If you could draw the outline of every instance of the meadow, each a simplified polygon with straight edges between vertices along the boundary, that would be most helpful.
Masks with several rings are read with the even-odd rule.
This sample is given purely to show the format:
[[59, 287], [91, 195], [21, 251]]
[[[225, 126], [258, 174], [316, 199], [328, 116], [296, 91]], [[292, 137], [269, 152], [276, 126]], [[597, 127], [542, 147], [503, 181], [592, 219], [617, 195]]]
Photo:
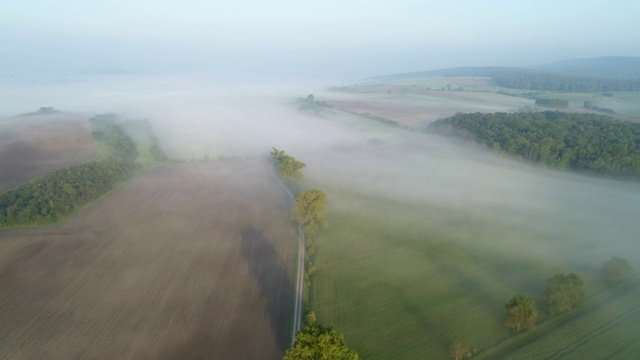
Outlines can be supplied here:
[[581, 308], [565, 316], [549, 319], [538, 326], [535, 332], [516, 336], [495, 346], [477, 355], [477, 359], [582, 359], [586, 357], [604, 359], [633, 358], [640, 347], [637, 342], [638, 323], [640, 319], [640, 307], [637, 302], [640, 291], [640, 285], [636, 282], [623, 284], [609, 290], [603, 290], [595, 295]]
[[[449, 345], [457, 339], [469, 343], [478, 355], [499, 359], [504, 354], [497, 350], [514, 338], [506, 327], [504, 305], [510, 297], [521, 292], [539, 301], [546, 279], [559, 272], [576, 272], [586, 278], [589, 306], [603, 309], [601, 321], [583, 317], [585, 331], [594, 330], [627, 310], [608, 303], [631, 301], [636, 296], [635, 291], [609, 297], [600, 295], [603, 289], [598, 280], [598, 268], [610, 256], [626, 256], [634, 264], [640, 263], [640, 255], [635, 245], [636, 235], [640, 229], [634, 218], [640, 201], [640, 186], [634, 183], [592, 178], [540, 168], [499, 157], [475, 147], [464, 147], [439, 138], [391, 129], [390, 135], [374, 145], [366, 141], [358, 147], [336, 149], [333, 154], [299, 156], [308, 163], [306, 186], [324, 189], [329, 197], [329, 227], [318, 236], [313, 308], [321, 322], [333, 325], [345, 334], [348, 344], [366, 359], [449, 357]], [[569, 331], [565, 323], [550, 318], [540, 309], [542, 323], [546, 324], [548, 336], [541, 335], [544, 324], [530, 335], [519, 336], [536, 353], [535, 346], [555, 339], [554, 346], [569, 346], [573, 340], [562, 333]], [[606, 327], [605, 336], [622, 336], [625, 327]], [[576, 346], [572, 356], [583, 356], [591, 350]], [[491, 357], [488, 349], [502, 355]]]

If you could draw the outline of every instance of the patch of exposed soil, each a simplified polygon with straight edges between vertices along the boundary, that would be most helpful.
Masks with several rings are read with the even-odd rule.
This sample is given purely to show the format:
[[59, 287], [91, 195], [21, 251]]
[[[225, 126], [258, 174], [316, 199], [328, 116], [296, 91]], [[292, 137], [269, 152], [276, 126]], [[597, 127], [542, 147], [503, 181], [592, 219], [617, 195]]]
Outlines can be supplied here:
[[0, 191], [4, 191], [42, 175], [57, 169], [83, 162], [95, 156], [96, 151], [91, 134], [91, 129], [87, 119], [76, 115], [59, 113], [50, 115], [33, 115], [16, 117], [0, 121]]
[[63, 226], [52, 228], [0, 231], [0, 330], [0, 359], [278, 359], [283, 355], [289, 337], [288, 324], [292, 306], [293, 286], [291, 279], [296, 240], [287, 197], [269, 173], [269, 165], [256, 160], [229, 160], [220, 162], [173, 164], [157, 168], [118, 190]]

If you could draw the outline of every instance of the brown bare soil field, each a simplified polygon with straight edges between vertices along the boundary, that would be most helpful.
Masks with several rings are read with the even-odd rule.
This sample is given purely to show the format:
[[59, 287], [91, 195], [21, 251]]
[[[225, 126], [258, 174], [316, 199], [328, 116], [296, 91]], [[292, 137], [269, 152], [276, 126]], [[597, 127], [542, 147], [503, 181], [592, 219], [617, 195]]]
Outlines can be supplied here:
[[48, 228], [0, 231], [0, 359], [275, 359], [281, 357], [290, 337], [289, 326], [293, 297], [292, 271], [296, 247], [295, 229], [291, 219], [288, 198], [269, 173], [269, 165], [259, 160], [227, 160], [218, 162], [172, 164], [156, 168], [103, 199], [83, 213], [62, 226]]
[[76, 115], [60, 113], [48, 115], [27, 115], [0, 120], [0, 191], [4, 191], [25, 182], [54, 170], [85, 161], [95, 156], [96, 151], [91, 134], [91, 128], [86, 118]]

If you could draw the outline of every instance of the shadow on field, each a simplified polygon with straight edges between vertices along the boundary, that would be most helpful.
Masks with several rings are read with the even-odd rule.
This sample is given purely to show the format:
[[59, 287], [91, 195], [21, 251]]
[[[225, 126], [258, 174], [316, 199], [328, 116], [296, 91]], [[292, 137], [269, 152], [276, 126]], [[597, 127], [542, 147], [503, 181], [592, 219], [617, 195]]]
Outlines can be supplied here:
[[250, 226], [242, 230], [241, 243], [243, 256], [247, 260], [251, 276], [257, 281], [261, 295], [267, 302], [265, 311], [269, 317], [271, 328], [279, 349], [283, 353], [288, 344], [288, 322], [291, 311], [291, 298], [293, 294], [292, 284], [288, 277], [286, 267], [279, 255], [269, 240], [265, 238], [261, 232]]

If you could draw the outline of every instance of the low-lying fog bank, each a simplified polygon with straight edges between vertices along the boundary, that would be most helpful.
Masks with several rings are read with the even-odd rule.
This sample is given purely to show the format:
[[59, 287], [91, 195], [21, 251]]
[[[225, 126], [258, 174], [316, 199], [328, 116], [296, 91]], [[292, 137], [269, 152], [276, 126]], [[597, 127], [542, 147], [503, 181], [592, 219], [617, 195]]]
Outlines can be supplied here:
[[[267, 83], [220, 83], [210, 77], [193, 75], [188, 77], [169, 76], [156, 78], [137, 76], [92, 79], [82, 82], [31, 85], [21, 84], [4, 84], [0, 91], [7, 104], [2, 110], [2, 116], [35, 110], [41, 106], [50, 106], [65, 111], [89, 113], [117, 112], [129, 118], [148, 118], [167, 153], [173, 159], [184, 160], [233, 156], [266, 156], [272, 145], [309, 164], [304, 175], [315, 186], [340, 189], [374, 198], [378, 197], [430, 208], [445, 208], [487, 219], [487, 227], [502, 224], [531, 230], [532, 234], [543, 237], [536, 243], [531, 237], [524, 242], [507, 233], [498, 242], [509, 248], [523, 247], [538, 255], [556, 251], [555, 242], [571, 244], [563, 255], [579, 261], [600, 262], [611, 255], [622, 255], [637, 262], [640, 258], [636, 242], [640, 227], [637, 217], [640, 201], [640, 185], [636, 183], [601, 179], [538, 168], [499, 157], [480, 149], [457, 145], [447, 139], [401, 130], [332, 110], [300, 111], [295, 99], [313, 92], [319, 100], [323, 95], [323, 84]], [[331, 199], [336, 205], [340, 199]]]

